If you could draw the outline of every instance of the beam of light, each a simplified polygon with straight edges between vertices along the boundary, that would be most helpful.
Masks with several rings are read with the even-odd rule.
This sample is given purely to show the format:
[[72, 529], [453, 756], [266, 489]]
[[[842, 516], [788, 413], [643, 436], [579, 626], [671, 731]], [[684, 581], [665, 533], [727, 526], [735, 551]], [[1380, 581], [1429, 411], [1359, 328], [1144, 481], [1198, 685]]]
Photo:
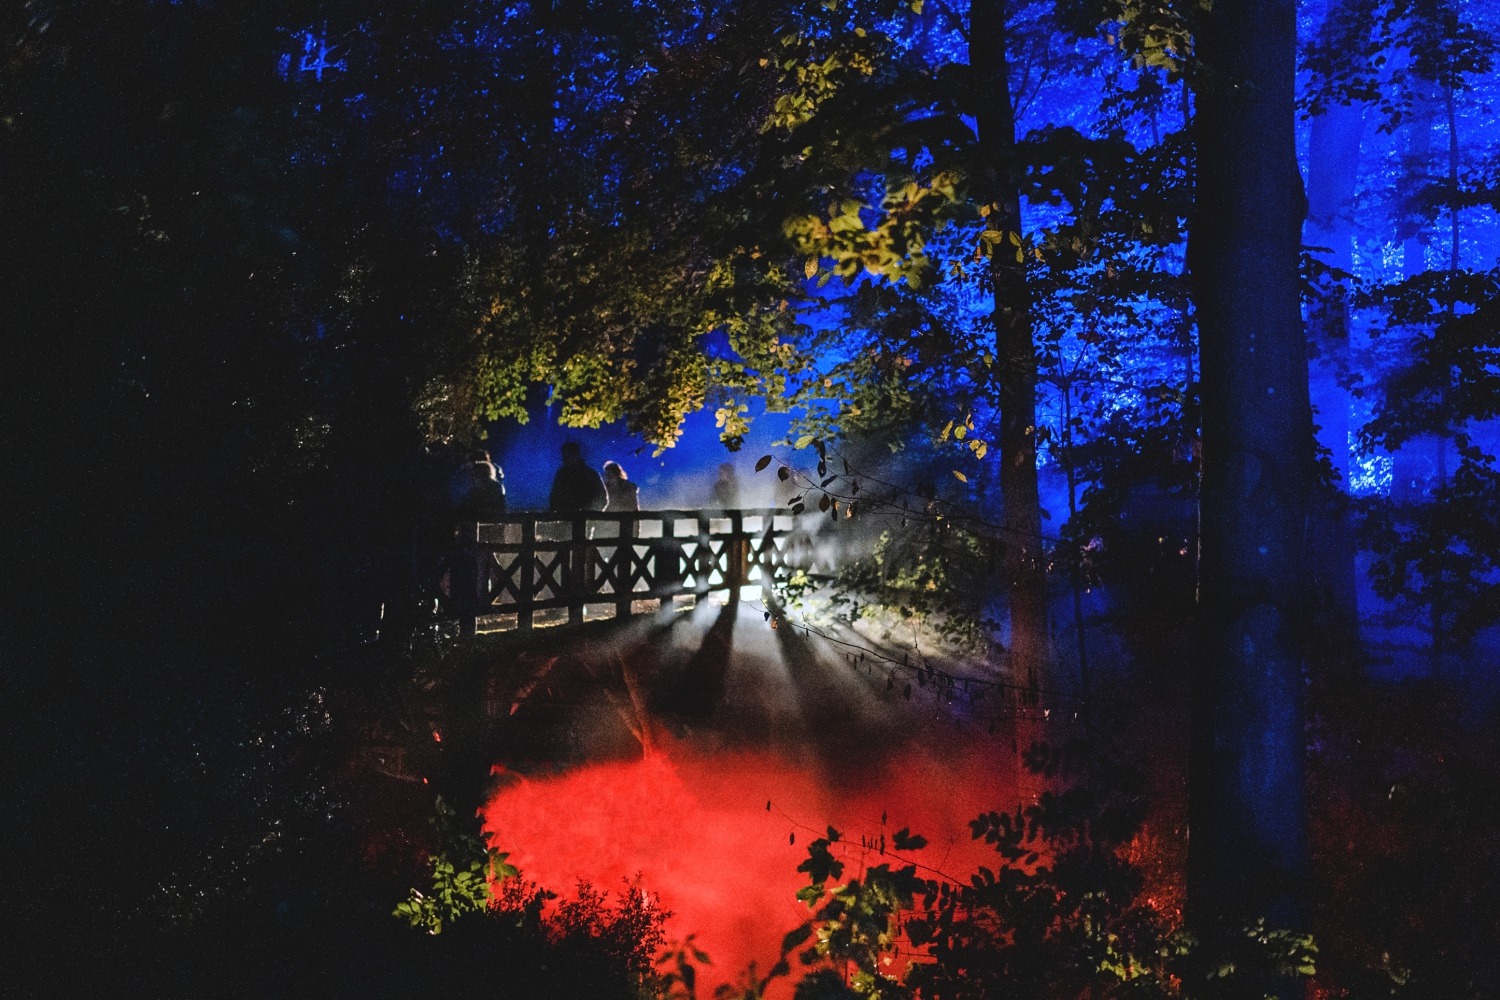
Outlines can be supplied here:
[[[842, 830], [851, 851], [849, 875], [858, 875], [860, 863], [881, 863], [878, 845], [903, 825], [928, 837], [930, 846], [908, 858], [963, 880], [978, 864], [996, 865], [994, 852], [971, 839], [966, 822], [982, 811], [1016, 806], [1015, 765], [1006, 740], [954, 724], [850, 671], [842, 661], [789, 646], [747, 608], [733, 634], [734, 653], [723, 679], [723, 694], [708, 715], [676, 728], [670, 718], [658, 721], [654, 751], [634, 760], [593, 760], [572, 768], [502, 779], [483, 811], [485, 828], [527, 878], [562, 892], [582, 878], [600, 888], [619, 892], [634, 875], [674, 914], [666, 930], [672, 939], [692, 934], [713, 960], [699, 995], [711, 995], [714, 984], [735, 982], [752, 960], [762, 971], [777, 961], [782, 936], [807, 918], [807, 908], [793, 897], [806, 878], [795, 871], [810, 843], [832, 825]], [[790, 983], [776, 985], [776, 996], [790, 996]]]

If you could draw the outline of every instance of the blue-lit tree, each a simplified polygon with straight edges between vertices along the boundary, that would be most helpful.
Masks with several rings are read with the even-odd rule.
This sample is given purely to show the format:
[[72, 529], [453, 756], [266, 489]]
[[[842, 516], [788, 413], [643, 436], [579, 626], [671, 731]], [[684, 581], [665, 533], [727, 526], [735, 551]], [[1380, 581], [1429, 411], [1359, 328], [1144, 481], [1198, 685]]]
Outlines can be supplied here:
[[[822, 327], [809, 340], [819, 370], [800, 384], [811, 432], [947, 449], [946, 467], [919, 492], [954, 494], [948, 470], [972, 489], [955, 491], [1003, 552], [1000, 587], [1009, 593], [1011, 665], [1017, 677], [1033, 679], [1048, 660], [1046, 560], [1053, 557], [1041, 517], [1036, 468], [1043, 453], [1077, 465], [1073, 448], [1122, 405], [1190, 396], [1186, 304], [1178, 275], [1186, 158], [1180, 130], [1160, 130], [1164, 96], [1178, 93], [1185, 44], [1182, 25], [1167, 15], [1124, 23], [1120, 36], [1094, 37], [1103, 13], [1068, 12], [1087, 27], [1077, 37], [1044, 4], [995, 9], [982, 5], [947, 7], [886, 23], [868, 15], [859, 39], [884, 36], [883, 63], [825, 93], [803, 121], [787, 122], [812, 158], [822, 154], [807, 212], [787, 222], [822, 290]], [[817, 44], [837, 52], [833, 36]], [[1169, 355], [1151, 358], [1153, 342]], [[1073, 563], [1069, 545], [1056, 556]], [[993, 98], [1003, 77], [1004, 100]]]

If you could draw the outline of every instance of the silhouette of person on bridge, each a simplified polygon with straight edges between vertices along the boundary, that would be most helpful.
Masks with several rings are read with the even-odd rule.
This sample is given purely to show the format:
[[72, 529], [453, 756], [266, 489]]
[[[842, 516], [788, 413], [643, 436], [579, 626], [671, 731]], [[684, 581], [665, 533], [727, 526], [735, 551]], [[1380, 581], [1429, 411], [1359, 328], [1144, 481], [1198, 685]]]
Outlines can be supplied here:
[[590, 511], [599, 511], [605, 508], [608, 498], [605, 487], [598, 474], [583, 462], [581, 446], [576, 441], [566, 441], [561, 446], [562, 465], [555, 474], [549, 497], [549, 510], [556, 513]]
[[738, 508], [740, 501], [740, 485], [732, 463], [724, 462], [718, 468], [717, 477], [710, 494], [710, 507], [729, 510]]
[[449, 478], [448, 499], [452, 515], [452, 545], [447, 560], [446, 582], [440, 585], [452, 611], [464, 622], [472, 623], [488, 604], [486, 566], [490, 556], [475, 545], [479, 525], [503, 517], [508, 508], [502, 473], [491, 461], [488, 452], [482, 449], [474, 449], [467, 454], [465, 463], [457, 468]]
[[504, 515], [507, 510], [506, 492], [503, 483], [503, 472], [493, 464], [487, 451], [476, 449], [469, 453], [467, 463], [456, 472], [450, 483], [450, 502], [461, 520], [468, 522], [485, 522]]
[[630, 481], [622, 467], [614, 461], [606, 461], [603, 465], [604, 483], [607, 495], [607, 500], [604, 512], [636, 512], [640, 510], [638, 485]]

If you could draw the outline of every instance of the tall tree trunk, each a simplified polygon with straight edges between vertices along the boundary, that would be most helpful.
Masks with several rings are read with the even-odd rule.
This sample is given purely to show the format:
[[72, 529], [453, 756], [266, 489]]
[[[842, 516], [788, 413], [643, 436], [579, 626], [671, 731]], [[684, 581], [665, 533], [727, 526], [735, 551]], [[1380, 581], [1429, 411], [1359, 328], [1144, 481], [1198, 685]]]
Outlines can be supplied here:
[[[1309, 307], [1310, 340], [1318, 346], [1319, 359], [1312, 371], [1314, 397], [1318, 403], [1319, 443], [1328, 451], [1340, 485], [1319, 495], [1314, 504], [1308, 554], [1308, 598], [1321, 660], [1349, 662], [1358, 640], [1356, 548], [1351, 517], [1343, 492], [1349, 487], [1350, 399], [1340, 380], [1349, 367], [1350, 337], [1349, 289], [1347, 280], [1334, 278]], [[1326, 265], [1344, 274], [1352, 271], [1352, 206], [1367, 108], [1363, 105], [1333, 105], [1311, 120], [1308, 165], [1308, 216], [1303, 240]], [[1330, 39], [1366, 38], [1368, 19], [1358, 17], [1346, 0], [1332, 4], [1321, 30]]]
[[[1187, 917], [1209, 951], [1247, 922], [1264, 917], [1270, 926], [1301, 927], [1305, 878], [1303, 680], [1299, 622], [1303, 544], [1313, 460], [1307, 358], [1300, 316], [1298, 258], [1305, 203], [1294, 151], [1295, 6], [1293, 0], [1245, 0], [1213, 5], [1198, 43], [1205, 71], [1196, 116], [1197, 198], [1189, 245], [1189, 261], [1200, 325], [1203, 461], [1200, 516], [1199, 657], [1194, 680]], [[1293, 996], [1296, 985], [1242, 977], [1230, 990]]]
[[[1439, 111], [1440, 92], [1434, 84], [1419, 78], [1414, 83], [1412, 108], [1402, 135], [1403, 189], [1410, 192], [1424, 191], [1430, 184], [1432, 135]], [[1420, 503], [1425, 501], [1431, 481], [1435, 476], [1434, 448], [1432, 438], [1416, 438], [1401, 445], [1392, 456], [1393, 469], [1391, 499], [1399, 503]], [[1402, 277], [1411, 279], [1427, 271], [1426, 254], [1433, 237], [1423, 213], [1415, 205], [1398, 203], [1396, 207], [1396, 234], [1401, 241], [1403, 252]]]
[[1014, 116], [1010, 90], [1006, 12], [1004, 0], [975, 0], [972, 6], [969, 41], [969, 59], [976, 85], [975, 107], [984, 196], [990, 208], [987, 228], [1000, 236], [993, 244], [988, 270], [994, 297], [993, 318], [1000, 375], [1000, 484], [1005, 551], [1003, 567], [1008, 588], [1011, 644], [1009, 662], [1013, 677], [1027, 686], [1033, 706], [1049, 659], [1047, 591], [1036, 458], [1036, 392], [1038, 365], [1032, 337], [1032, 308], [1021, 244], [1021, 218]]
[[[1434, 677], [1443, 677], [1446, 646], [1445, 637], [1445, 621], [1447, 606], [1446, 584], [1451, 558], [1442, 558], [1430, 586], [1429, 626], [1431, 633], [1431, 672]], [[1449, 83], [1444, 92], [1446, 121], [1448, 136], [1447, 163], [1447, 188], [1449, 196], [1456, 199], [1459, 191], [1459, 171], [1460, 161], [1455, 87]], [[1434, 502], [1440, 505], [1449, 505], [1448, 489], [1449, 471], [1448, 434], [1439, 434], [1436, 441]], [[1449, 208], [1450, 238], [1448, 268], [1455, 277], [1460, 270], [1461, 252], [1459, 210], [1455, 201]], [[1448, 322], [1454, 321], [1454, 301], [1450, 298], [1447, 306]], [[1440, 388], [1439, 403], [1444, 399]]]
[[[1393, 455], [1392, 501], [1403, 504], [1441, 503], [1440, 493], [1447, 480], [1446, 440], [1440, 435], [1425, 435], [1402, 444]], [[1410, 123], [1404, 132], [1403, 155], [1407, 191], [1426, 192], [1434, 182], [1431, 159], [1433, 134], [1440, 110], [1447, 111], [1449, 104], [1442, 89], [1434, 82], [1417, 77]], [[1403, 245], [1402, 277], [1411, 279], [1428, 271], [1426, 256], [1435, 236], [1422, 209], [1410, 203], [1399, 205], [1397, 229]], [[1428, 586], [1429, 665], [1433, 676], [1441, 676], [1444, 654], [1442, 572], [1441, 565]], [[1457, 230], [1451, 232], [1450, 258], [1456, 260]], [[1449, 118], [1450, 143], [1456, 141], [1455, 123]], [[1449, 155], [1450, 171], [1456, 168], [1456, 155]], [[1451, 221], [1456, 226], [1456, 214]]]

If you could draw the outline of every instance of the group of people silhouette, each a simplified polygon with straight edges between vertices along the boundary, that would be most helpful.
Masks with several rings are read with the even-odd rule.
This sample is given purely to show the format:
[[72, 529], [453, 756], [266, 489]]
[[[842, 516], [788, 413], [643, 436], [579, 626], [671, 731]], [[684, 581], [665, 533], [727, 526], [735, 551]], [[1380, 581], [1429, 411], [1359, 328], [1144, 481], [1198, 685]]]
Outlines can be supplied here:
[[[630, 480], [624, 468], [613, 460], [602, 463], [602, 476], [585, 462], [581, 446], [575, 441], [565, 441], [560, 448], [561, 464], [554, 475], [548, 499], [548, 512], [561, 513], [596, 511], [609, 513], [641, 511], [639, 486]], [[473, 449], [450, 479], [449, 506], [465, 520], [483, 522], [503, 515], [508, 511], [503, 473], [485, 449]], [[727, 462], [720, 465], [710, 496], [710, 506], [729, 510], [738, 507], [740, 498], [739, 484], [733, 465]]]
[[603, 464], [603, 478], [584, 462], [581, 448], [577, 442], [569, 441], [560, 446], [562, 463], [554, 476], [549, 496], [548, 510], [554, 512], [597, 511], [611, 512], [640, 511], [638, 486], [630, 481], [624, 470], [617, 462], [608, 461]]
[[[435, 586], [461, 618], [472, 618], [490, 605], [487, 549], [473, 545], [479, 526], [503, 521], [508, 509], [504, 474], [485, 448], [468, 450], [447, 475], [445, 526], [448, 554], [435, 571], [442, 580]], [[640, 489], [617, 461], [605, 461], [597, 472], [585, 459], [581, 445], [568, 440], [560, 448], [561, 462], [553, 476], [547, 502], [548, 518], [537, 518], [534, 526], [536, 543], [594, 543], [596, 526], [589, 523], [578, 536], [578, 521], [593, 513], [632, 513], [642, 510]], [[670, 592], [690, 569], [682, 544], [668, 535], [645, 541], [651, 567], [648, 582], [653, 591]], [[730, 510], [739, 508], [740, 488], [733, 464], [721, 463], [706, 501], [710, 509]], [[639, 582], [633, 575], [639, 558], [630, 546], [616, 544], [610, 559], [611, 581], [627, 595]], [[638, 536], [636, 519], [625, 517], [617, 529], [605, 528], [603, 544]], [[592, 587], [600, 568], [591, 556], [582, 570], [585, 590]], [[563, 589], [577, 582], [565, 569]]]

